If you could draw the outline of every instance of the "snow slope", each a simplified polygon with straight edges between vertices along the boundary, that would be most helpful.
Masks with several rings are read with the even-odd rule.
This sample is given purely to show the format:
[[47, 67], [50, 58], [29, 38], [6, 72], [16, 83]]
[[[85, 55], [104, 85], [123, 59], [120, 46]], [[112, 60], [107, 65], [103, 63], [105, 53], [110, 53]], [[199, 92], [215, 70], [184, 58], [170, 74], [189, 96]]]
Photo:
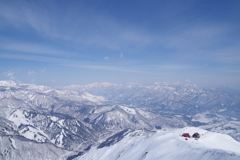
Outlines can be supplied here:
[[[204, 160], [209, 159], [213, 160], [217, 159], [226, 160], [240, 160], [240, 143], [231, 138], [230, 136], [217, 133], [209, 132], [205, 130], [197, 128], [191, 127], [189, 128], [185, 128], [172, 131], [159, 131], [151, 135], [146, 136], [138, 136], [132, 137], [130, 134], [124, 138], [119, 142], [111, 146], [98, 149], [96, 148], [91, 149], [89, 152], [76, 159], [79, 160], [129, 160], [127, 159], [136, 160], [171, 160], [175, 159], [188, 160]], [[187, 140], [183, 137], [179, 136], [183, 133], [190, 133], [190, 136], [197, 131], [201, 135], [200, 139], [196, 140], [193, 138], [188, 138]]]

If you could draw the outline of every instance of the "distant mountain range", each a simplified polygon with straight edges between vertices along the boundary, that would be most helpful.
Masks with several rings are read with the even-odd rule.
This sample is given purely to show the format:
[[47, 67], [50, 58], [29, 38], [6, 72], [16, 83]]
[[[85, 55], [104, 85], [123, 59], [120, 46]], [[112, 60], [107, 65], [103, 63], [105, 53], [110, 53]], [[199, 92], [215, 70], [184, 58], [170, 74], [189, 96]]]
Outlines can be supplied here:
[[196, 85], [188, 84], [181, 84], [155, 83], [152, 85], [128, 84], [124, 85], [120, 84], [102, 83], [96, 83], [87, 85], [83, 86], [77, 85], [72, 85], [64, 88], [64, 89], [73, 90], [78, 92], [83, 93], [87, 92], [92, 94], [102, 96], [109, 100], [111, 103], [128, 105], [135, 108], [153, 108], [162, 112], [170, 112], [174, 114], [194, 115], [198, 113], [207, 111], [220, 113], [219, 114], [237, 118], [240, 118], [239, 112], [240, 110], [240, 92], [229, 88], [217, 86], [218, 87], [203, 88]]
[[[81, 86], [77, 85], [73, 85], [58, 89], [30, 84], [18, 84], [12, 81], [0, 81], [0, 159], [30, 159], [34, 157], [40, 159], [76, 159], [86, 154], [98, 146], [106, 147], [116, 141], [116, 143], [131, 133], [134, 135], [152, 133], [158, 130], [162, 131], [185, 127], [189, 126], [193, 126], [211, 131], [227, 134], [231, 136], [236, 140], [240, 141], [240, 100], [240, 96], [238, 91], [233, 90], [223, 87], [202, 88], [196, 85], [186, 84], [178, 84], [156, 83], [152, 85], [97, 83]], [[115, 136], [114, 140], [110, 138]]]

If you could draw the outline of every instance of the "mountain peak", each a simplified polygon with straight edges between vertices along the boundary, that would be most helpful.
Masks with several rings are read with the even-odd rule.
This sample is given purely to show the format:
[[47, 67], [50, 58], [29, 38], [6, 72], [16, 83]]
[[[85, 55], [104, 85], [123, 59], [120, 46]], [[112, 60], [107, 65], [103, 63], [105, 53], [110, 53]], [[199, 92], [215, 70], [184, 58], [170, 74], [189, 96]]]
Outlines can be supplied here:
[[9, 80], [5, 80], [7, 81], [0, 81], [0, 86], [16, 86], [18, 84], [14, 82], [15, 81]]

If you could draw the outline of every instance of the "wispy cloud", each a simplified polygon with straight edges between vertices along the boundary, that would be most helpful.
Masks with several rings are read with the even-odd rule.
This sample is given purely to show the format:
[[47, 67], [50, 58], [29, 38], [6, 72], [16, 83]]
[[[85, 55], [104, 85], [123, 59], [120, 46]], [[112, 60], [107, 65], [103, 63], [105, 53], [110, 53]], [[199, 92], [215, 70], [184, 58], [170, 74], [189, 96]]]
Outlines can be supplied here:
[[[120, 4], [113, 2], [109, 8], [109, 3], [98, 2], [100, 5], [86, 1], [74, 1], [70, 3], [55, 0], [51, 1], [34, 0], [36, 1], [19, 0], [14, 2], [10, 1], [0, 1], [0, 29], [2, 34], [0, 34], [0, 58], [2, 61], [19, 62], [11, 65], [17, 67], [21, 67], [23, 60], [28, 67], [22, 75], [30, 75], [23, 78], [32, 79], [39, 76], [47, 70], [43, 68], [49, 67], [48, 73], [52, 71], [51, 67], [59, 66], [64, 67], [69, 66], [103, 71], [114, 71], [134, 73], [142, 73], [141, 79], [146, 79], [148, 73], [153, 74], [148, 78], [153, 77], [158, 78], [160, 74], [169, 77], [174, 77], [186, 75], [194, 77], [199, 75], [193, 71], [198, 71], [203, 75], [212, 75], [216, 69], [219, 75], [228, 74], [237, 74], [240, 68], [239, 39], [236, 34], [239, 30], [238, 18], [232, 11], [223, 17], [224, 13], [230, 11], [230, 7], [233, 3], [226, 7], [226, 11], [222, 11], [223, 4], [211, 5], [209, 7], [215, 8], [216, 14], [212, 15], [211, 11], [202, 12], [202, 7], [205, 2], [186, 1], [173, 3], [167, 2], [149, 2], [146, 6], [146, 2], [139, 2], [137, 6], [133, 3], [126, 7]], [[13, 79], [20, 76], [13, 71], [4, 72], [4, 76]], [[28, 61], [40, 62], [39, 65], [43, 65], [40, 71], [38, 66], [34, 66]], [[122, 7], [126, 9], [122, 12], [117, 11]], [[59, 76], [57, 73], [50, 76]], [[229, 16], [231, 20], [225, 20]], [[234, 12], [239, 13], [238, 9]], [[76, 71], [76, 68], [70, 71]], [[56, 79], [55, 77], [49, 79]]]
[[156, 67], [158, 70], [166, 70], [170, 71], [179, 70], [185, 70], [185, 71], [190, 69], [194, 69], [197, 68], [192, 66], [186, 65], [178, 65], [172, 64], [174, 65], [160, 65]]
[[34, 71], [28, 71], [28, 76], [32, 76], [33, 75], [37, 73]]
[[45, 55], [62, 56], [68, 56], [66, 55], [72, 56], [77, 54], [67, 51], [62, 50], [46, 45], [38, 43], [24, 42], [17, 41], [4, 38], [0, 38], [0, 39], [2, 41], [0, 44], [0, 49], [5, 51], [18, 52], [16, 53], [22, 52], [20, 53], [37, 54]]
[[220, 62], [226, 64], [226, 63], [229, 64], [240, 64], [240, 47], [239, 45], [235, 45], [227, 48], [222, 49], [218, 49], [214, 51], [213, 52], [213, 61]]
[[211, 23], [199, 22], [195, 24], [191, 24], [191, 23], [180, 26], [170, 29], [165, 33], [163, 33], [160, 43], [164, 44], [167, 47], [173, 47], [177, 49], [184, 50], [189, 50], [189, 49], [193, 51], [197, 49], [199, 50], [201, 49], [205, 49], [205, 47], [209, 47], [222, 41], [225, 36], [225, 34], [231, 31], [234, 27], [215, 23]]
[[14, 72], [12, 71], [7, 71], [3, 74], [11, 80], [15, 80]]
[[111, 58], [107, 56], [107, 57], [102, 58], [107, 61], [111, 60], [109, 59]]
[[120, 53], [120, 58], [123, 59], [123, 55], [124, 54]]
[[44, 6], [44, 2], [38, 1], [31, 2], [21, 1], [17, 1], [19, 2], [12, 3], [10, 2], [5, 4], [1, 4], [2, 11], [0, 13], [2, 18], [3, 18], [9, 23], [16, 28], [20, 30], [24, 29], [24, 28], [29, 26], [33, 28], [35, 30], [41, 33], [46, 33], [53, 34], [51, 29], [51, 26], [49, 25], [51, 21], [49, 20], [51, 19], [46, 12], [48, 10], [43, 10], [39, 9]]
[[[123, 63], [125, 64], [125, 67], [118, 66], [117, 64], [109, 65], [102, 65], [104, 64], [96, 65], [92, 65], [93, 62], [79, 61], [70, 59], [58, 58], [46, 57], [34, 55], [28, 56], [30, 55], [26, 55], [10, 54], [12, 55], [6, 54], [0, 54], [0, 57], [5, 58], [17, 59], [34, 61], [43, 62], [54, 63], [59, 64], [63, 66], [68, 66], [72, 67], [85, 68], [101, 70], [112, 71], [130, 72], [141, 73], [152, 73], [141, 69], [140, 70], [136, 69], [128, 69], [131, 68], [138, 68], [130, 65], [132, 64], [137, 63], [140, 63], [137, 61], [127, 63]], [[33, 72], [31, 71], [27, 73], [31, 75], [38, 73], [34, 71]], [[79, 63], [84, 64], [82, 65], [78, 65]], [[40, 71], [42, 72], [46, 71], [44, 70]], [[109, 57], [107, 58], [104, 59], [109, 59]]]
[[113, 66], [101, 65], [69, 65], [67, 66], [75, 67], [84, 68], [95, 69], [99, 70], [114, 71], [126, 72], [141, 73], [153, 73], [151, 72], [145, 71], [143, 70], [131, 69], [128, 67]]
[[[61, 13], [57, 14], [52, 12], [45, 7], [41, 6], [51, 5], [41, 1], [38, 1], [39, 4], [33, 2], [21, 4], [17, 3], [9, 6], [3, 6], [4, 10], [0, 13], [2, 17], [12, 25], [20, 29], [29, 26], [34, 30], [41, 36], [51, 38], [59, 39], [76, 43], [81, 43], [87, 45], [94, 45], [111, 49], [118, 49], [126, 45], [133, 45], [142, 46], [151, 43], [153, 40], [153, 36], [146, 31], [140, 29], [136, 26], [133, 27], [127, 24], [123, 24], [117, 20], [108, 15], [91, 10], [90, 13], [87, 8], [82, 8], [86, 13], [78, 12], [79, 8], [72, 6], [73, 10], [67, 10], [64, 12], [64, 16], [60, 17]], [[73, 15], [74, 11], [78, 15], [77, 20]]]
[[43, 73], [47, 70], [45, 69], [43, 69], [39, 72], [42, 73]]
[[57, 57], [51, 57], [36, 55], [20, 54], [14, 53], [10, 54], [6, 53], [0, 53], [0, 57], [2, 58], [9, 59], [26, 60], [31, 61], [44, 62], [58, 64], [63, 64], [68, 62], [70, 60], [68, 60], [63, 57], [61, 58], [62, 57], [55, 58]]

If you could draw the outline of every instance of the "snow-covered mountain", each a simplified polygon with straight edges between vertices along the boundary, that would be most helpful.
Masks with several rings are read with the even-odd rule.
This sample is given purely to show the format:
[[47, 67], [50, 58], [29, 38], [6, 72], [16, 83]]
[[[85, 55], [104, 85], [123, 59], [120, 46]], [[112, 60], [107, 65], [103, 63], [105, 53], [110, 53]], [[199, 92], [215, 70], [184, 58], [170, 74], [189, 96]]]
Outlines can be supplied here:
[[177, 117], [191, 126], [199, 126], [211, 130], [216, 130], [219, 132], [233, 136], [236, 140], [240, 141], [240, 130], [239, 126], [240, 118], [240, 92], [235, 90], [220, 86], [218, 86], [207, 88], [203, 88], [193, 84], [168, 83], [164, 82], [161, 83], [157, 82], [151, 85], [128, 84], [96, 83], [85, 85], [72, 85], [64, 88], [66, 89], [73, 90], [81, 93], [88, 92], [92, 94], [105, 97], [110, 102], [115, 104], [126, 105], [132, 108], [143, 108], [144, 112], [153, 113], [166, 118], [173, 118]]
[[138, 108], [141, 107], [155, 108], [155, 110], [173, 112], [173, 114], [177, 113], [188, 114], [196, 114], [200, 112], [207, 111], [211, 111], [218, 112], [218, 114], [229, 116], [237, 118], [240, 118], [239, 111], [240, 113], [240, 92], [229, 89], [230, 88], [216, 86], [216, 87], [207, 88], [203, 88], [193, 84], [167, 83], [155, 83], [152, 85], [130, 84], [123, 85], [123, 84], [100, 83], [96, 83], [82, 86], [78, 85], [74, 85], [66, 87], [64, 89], [74, 90], [80, 92], [88, 92], [92, 94], [97, 95], [103, 96], [113, 103], [123, 104]]
[[[218, 88], [204, 89], [194, 85], [182, 85], [176, 84], [172, 85], [165, 83], [158, 83], [148, 86], [133, 84], [124, 85], [107, 83], [65, 87], [64, 89], [56, 89], [45, 86], [40, 86], [32, 84], [18, 84], [12, 81], [0, 81], [0, 142], [1, 146], [0, 151], [0, 157], [3, 159], [20, 159], [16, 157], [22, 157], [22, 159], [30, 159], [33, 157], [41, 157], [38, 159], [73, 159], [83, 154], [85, 155], [88, 151], [99, 146], [105, 147], [119, 141], [130, 134], [137, 135], [151, 134], [157, 130], [169, 130], [191, 126], [199, 127], [209, 131], [213, 131], [230, 135], [240, 142], [240, 123], [238, 111], [239, 109], [239, 95], [235, 92]], [[41, 145], [41, 151], [37, 148]], [[39, 152], [46, 154], [41, 156]]]
[[[113, 143], [107, 146], [103, 147], [97, 147], [93, 148], [87, 153], [81, 156], [76, 158], [76, 160], [124, 160], [128, 159], [135, 160], [170, 160], [174, 159], [189, 160], [189, 159], [196, 160], [203, 160], [208, 159], [215, 160], [219, 159], [230, 160], [236, 160], [240, 159], [240, 143], [236, 141], [229, 136], [200, 129], [196, 128], [184, 128], [176, 130], [168, 131], [157, 131], [156, 133], [140, 134], [139, 135], [139, 131], [128, 132], [119, 142]], [[190, 138], [185, 138], [181, 136], [184, 133], [188, 133], [192, 135], [197, 131], [200, 135], [200, 139]]]
[[[102, 97], [92, 95], [88, 93], [79, 94], [79, 93], [72, 91], [68, 91], [56, 90], [50, 87], [27, 84], [17, 84], [11, 81], [0, 81], [0, 129], [1, 145], [0, 155], [2, 155], [3, 159], [20, 159], [16, 157], [22, 157], [22, 159], [31, 159], [31, 157], [35, 157], [40, 151], [37, 147], [42, 146], [43, 150], [41, 152], [48, 154], [49, 155], [36, 156], [40, 159], [65, 159], [69, 156], [77, 154], [81, 151], [97, 141], [97, 134], [91, 125], [78, 118], [71, 115], [71, 112], [66, 112], [66, 108], [70, 108], [73, 106], [80, 108], [85, 106], [97, 106], [102, 104], [106, 100]], [[14, 147], [15, 142], [19, 144], [18, 148]], [[62, 108], [65, 108], [65, 110], [57, 112]], [[24, 153], [27, 149], [28, 154]], [[28, 146], [33, 143], [32, 147]], [[23, 151], [21, 147], [25, 148]]]

